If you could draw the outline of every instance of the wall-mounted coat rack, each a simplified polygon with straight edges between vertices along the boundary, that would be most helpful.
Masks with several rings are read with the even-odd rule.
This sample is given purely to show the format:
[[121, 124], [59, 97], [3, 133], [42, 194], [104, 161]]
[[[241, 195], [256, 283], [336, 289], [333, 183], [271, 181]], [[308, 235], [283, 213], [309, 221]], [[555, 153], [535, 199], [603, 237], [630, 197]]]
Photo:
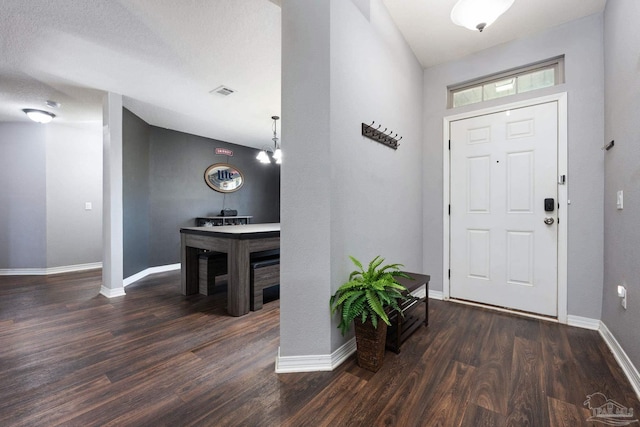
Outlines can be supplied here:
[[384, 128], [384, 130], [380, 130], [381, 124], [374, 128], [375, 120], [369, 125], [362, 123], [362, 135], [375, 141], [385, 145], [396, 150], [399, 146], [399, 141], [404, 137], [397, 138], [398, 134], [393, 134], [393, 130], [387, 133], [387, 128]]

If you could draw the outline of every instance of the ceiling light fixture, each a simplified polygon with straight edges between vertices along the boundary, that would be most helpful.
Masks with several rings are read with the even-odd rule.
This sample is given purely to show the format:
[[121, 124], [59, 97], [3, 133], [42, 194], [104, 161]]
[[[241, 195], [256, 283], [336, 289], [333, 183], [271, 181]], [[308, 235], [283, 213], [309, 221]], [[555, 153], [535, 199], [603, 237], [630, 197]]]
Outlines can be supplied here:
[[451, 19], [454, 24], [473, 30], [477, 30], [481, 32], [487, 27], [491, 25], [498, 17], [504, 13], [511, 7], [515, 0], [458, 0], [451, 12]]
[[33, 109], [23, 109], [22, 111], [32, 120], [35, 122], [44, 124], [52, 121], [56, 117], [55, 114], [43, 110]]
[[279, 116], [272, 116], [273, 124], [273, 136], [272, 140], [274, 144], [274, 147], [266, 146], [260, 151], [256, 157], [261, 163], [271, 163], [268, 153], [273, 153], [272, 156], [276, 164], [281, 164], [282, 160], [282, 153], [277, 135], [277, 120], [279, 120]]

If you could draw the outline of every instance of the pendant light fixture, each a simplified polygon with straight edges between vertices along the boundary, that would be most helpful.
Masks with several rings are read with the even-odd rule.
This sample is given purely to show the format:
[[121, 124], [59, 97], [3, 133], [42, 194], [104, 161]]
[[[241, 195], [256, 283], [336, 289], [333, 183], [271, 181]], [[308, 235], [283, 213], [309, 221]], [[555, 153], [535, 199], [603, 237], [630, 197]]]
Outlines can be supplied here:
[[508, 10], [513, 4], [515, 0], [458, 0], [451, 12], [451, 19], [454, 24], [473, 30], [477, 30], [481, 32], [487, 27], [491, 25], [497, 18]]
[[277, 121], [281, 117], [277, 116], [272, 116], [273, 124], [273, 148], [266, 146], [260, 151], [256, 157], [261, 163], [271, 163], [268, 153], [272, 153], [272, 156], [276, 164], [281, 164], [282, 160], [282, 154], [279, 142], [277, 135]]

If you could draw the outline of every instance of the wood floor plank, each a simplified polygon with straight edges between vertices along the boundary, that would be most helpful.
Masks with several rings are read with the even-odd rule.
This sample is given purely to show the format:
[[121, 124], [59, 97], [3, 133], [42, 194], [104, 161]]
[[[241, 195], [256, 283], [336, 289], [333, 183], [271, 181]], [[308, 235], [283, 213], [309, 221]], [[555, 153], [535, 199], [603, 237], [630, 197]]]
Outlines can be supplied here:
[[467, 406], [471, 389], [471, 382], [474, 375], [475, 367], [453, 360], [446, 370], [446, 372], [435, 393], [436, 399], [428, 405], [420, 416], [417, 423], [412, 423], [409, 425], [427, 425], [437, 427], [457, 427], [461, 425]]
[[326, 427], [338, 425], [346, 425], [343, 416], [353, 401], [360, 393], [367, 394], [366, 386], [366, 382], [346, 372], [340, 375], [336, 381], [332, 382], [331, 387], [326, 388], [316, 395], [307, 405], [311, 410], [305, 410], [284, 421], [284, 426], [299, 427], [312, 427], [319, 426]]
[[[547, 387], [547, 395], [554, 398], [554, 401], [566, 402], [575, 405], [582, 405], [586, 397], [583, 389], [575, 384], [566, 381], [567, 378], [576, 378], [581, 375], [574, 356], [574, 352], [567, 338], [566, 332], [569, 327], [550, 323], [545, 323], [541, 325], [543, 359], [545, 367], [545, 380]], [[575, 351], [581, 351], [579, 347]]]
[[485, 349], [478, 345], [478, 341], [483, 341], [489, 332], [489, 326], [491, 322], [492, 313], [469, 306], [465, 306], [460, 308], [461, 313], [455, 318], [459, 326], [459, 333], [466, 338], [459, 341], [453, 354], [453, 359], [467, 365], [479, 367], [481, 354]]
[[[330, 389], [333, 383], [342, 377], [343, 372], [350, 372], [350, 368], [361, 369], [356, 366], [354, 361], [351, 360], [344, 363], [335, 370], [329, 375], [325, 372], [315, 372], [293, 373], [278, 375], [279, 393], [279, 404], [277, 405], [279, 417], [275, 414], [271, 413], [269, 417], [273, 419], [273, 425], [277, 425], [278, 418], [284, 422], [300, 415], [305, 409], [314, 410], [310, 403], [313, 398], [324, 389]], [[358, 398], [351, 401], [351, 405], [357, 405], [362, 399]]]
[[540, 325], [542, 321], [533, 318], [517, 316], [511, 316], [512, 320], [512, 327], [514, 331], [515, 336], [533, 341], [540, 341]]
[[[445, 374], [447, 365], [451, 362], [451, 355], [457, 342], [455, 328], [447, 327], [456, 321], [456, 310], [449, 307], [443, 306], [442, 312], [430, 313], [430, 320], [428, 345], [421, 355], [419, 352], [411, 352], [416, 355], [407, 361], [410, 368], [399, 374], [400, 385], [391, 398], [384, 402], [384, 408], [379, 414], [373, 413], [359, 420], [365, 425], [390, 425], [407, 426], [422, 422], [420, 417], [425, 408], [435, 397], [435, 393]], [[407, 357], [407, 352], [403, 349], [400, 357]], [[405, 404], [397, 404], [401, 401]]]
[[516, 336], [514, 344], [513, 358], [511, 376], [511, 384], [509, 394], [508, 410], [505, 426], [530, 426], [545, 427], [549, 426], [548, 407], [544, 392], [545, 388], [543, 381], [542, 356], [539, 342], [521, 338]]
[[28, 396], [21, 395], [20, 402], [15, 402], [10, 406], [11, 410], [4, 410], [0, 411], [0, 425], [11, 426], [26, 425], [24, 426], [35, 425], [42, 423], [49, 423], [54, 426], [55, 422], [50, 417], [50, 412], [56, 411], [58, 412], [67, 404], [78, 396], [85, 396], [92, 393], [101, 392], [110, 386], [110, 382], [104, 375], [93, 380], [67, 387], [64, 394], [58, 393], [48, 395]]
[[279, 344], [279, 301], [266, 302], [262, 310], [240, 317], [227, 316], [225, 287], [210, 296], [181, 296], [179, 271], [151, 275], [128, 287], [125, 296], [109, 299], [100, 296], [100, 270], [49, 276], [0, 277], [0, 423], [3, 427], [102, 426], [322, 426], [549, 426], [582, 425], [589, 414], [583, 402], [587, 394], [598, 391], [639, 413], [640, 403], [599, 333], [443, 301], [429, 301], [430, 327], [421, 327], [403, 344], [400, 354], [386, 352], [384, 367], [375, 374], [358, 367], [353, 356], [331, 372], [275, 374], [274, 363]]
[[[185, 354], [164, 364], [158, 365], [128, 380], [115, 384], [111, 382], [102, 388], [66, 396], [63, 402], [52, 408], [39, 410], [39, 416], [33, 420], [35, 426], [46, 420], [49, 425], [66, 425], [101, 426], [106, 418], [110, 419], [119, 417], [130, 411], [144, 411], [148, 405], [154, 405], [157, 399], [164, 399], [168, 396], [173, 394], [173, 384], [187, 376], [195, 369], [202, 368], [202, 362], [192, 354]], [[152, 392], [154, 396], [153, 400], [144, 399], [144, 396]]]
[[576, 407], [576, 405], [572, 404], [550, 397], [548, 399], [548, 407], [550, 418], [550, 427], [573, 427], [586, 426], [590, 425], [587, 421], [590, 415], [588, 411], [583, 408]]
[[566, 329], [568, 343], [575, 350], [573, 353], [575, 360], [578, 377], [576, 381], [580, 384], [585, 396], [597, 392], [602, 393], [608, 397], [626, 406], [622, 398], [626, 395], [619, 383], [619, 379], [611, 371], [606, 361], [609, 351], [603, 352], [599, 344], [601, 340], [597, 331], [588, 330], [573, 328]]
[[508, 390], [511, 382], [511, 378], [515, 333], [512, 327], [513, 316], [505, 315], [492, 315], [488, 332], [479, 346], [482, 350], [479, 363], [475, 373], [470, 400], [477, 405], [493, 413], [497, 413], [506, 416], [508, 407], [508, 394], [503, 391]]
[[473, 404], [469, 404], [467, 407], [462, 421], [459, 427], [500, 427], [505, 425], [505, 419], [504, 415], [488, 410], [483, 407]]
[[[601, 357], [599, 358], [599, 362], [604, 361], [608, 369], [611, 379], [620, 386], [619, 389], [620, 394], [617, 399], [619, 403], [627, 402], [631, 406], [636, 401], [637, 397], [632, 389], [622, 386], [628, 382], [628, 380], [620, 366], [617, 362], [612, 352], [603, 340], [596, 340], [596, 344], [598, 347]], [[640, 407], [638, 407], [633, 412], [639, 415], [638, 418], [640, 418]]]
[[359, 367], [354, 362], [349, 372], [367, 381], [367, 392], [378, 397], [373, 401], [356, 399], [341, 418], [341, 422], [352, 425], [371, 425], [375, 422], [380, 423], [383, 418], [389, 423], [393, 423], [397, 415], [387, 408], [387, 403], [391, 400], [395, 401], [404, 393], [410, 393], [413, 388], [413, 383], [420, 375], [428, 364], [431, 355], [425, 353], [424, 349], [430, 347], [434, 336], [427, 327], [421, 327], [412, 335], [412, 339], [407, 342], [403, 346], [401, 354], [387, 352], [385, 356], [385, 363], [382, 368], [382, 375], [374, 374]]

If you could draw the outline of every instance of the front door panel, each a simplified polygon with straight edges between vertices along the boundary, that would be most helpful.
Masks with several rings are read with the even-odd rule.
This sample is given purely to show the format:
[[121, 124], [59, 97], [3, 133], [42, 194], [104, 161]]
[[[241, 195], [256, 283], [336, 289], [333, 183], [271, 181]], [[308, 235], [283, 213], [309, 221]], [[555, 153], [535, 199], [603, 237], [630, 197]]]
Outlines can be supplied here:
[[545, 199], [557, 199], [557, 101], [543, 104], [451, 122], [451, 181], [450, 262], [451, 270], [450, 293], [451, 297], [557, 317], [557, 210], [545, 212]]

